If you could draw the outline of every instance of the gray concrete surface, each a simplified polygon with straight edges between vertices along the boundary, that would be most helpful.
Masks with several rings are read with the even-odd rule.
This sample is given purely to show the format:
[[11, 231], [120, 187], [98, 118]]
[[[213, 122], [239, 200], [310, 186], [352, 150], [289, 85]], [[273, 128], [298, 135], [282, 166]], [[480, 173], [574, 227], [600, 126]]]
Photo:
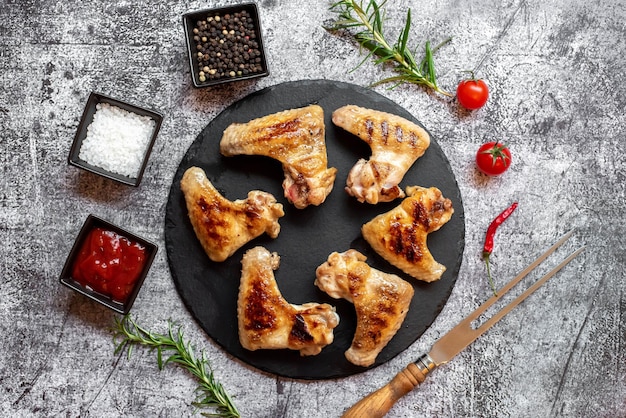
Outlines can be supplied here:
[[[146, 327], [164, 332], [168, 318], [177, 321], [199, 350], [204, 348], [217, 376], [246, 417], [336, 417], [364, 395], [377, 388], [430, 347], [435, 340], [490, 295], [480, 254], [485, 228], [494, 215], [516, 198], [521, 206], [498, 234], [493, 260], [497, 277], [511, 277], [563, 232], [575, 226], [577, 233], [567, 249], [586, 244], [587, 251], [508, 317], [450, 363], [436, 371], [424, 385], [401, 399], [388, 415], [392, 417], [626, 417], [626, 281], [624, 276], [626, 99], [626, 5], [621, 1], [476, 1], [432, 0], [413, 2], [413, 45], [455, 37], [437, 56], [440, 85], [452, 91], [465, 70], [477, 67], [493, 91], [486, 108], [471, 113], [460, 111], [454, 101], [439, 99], [414, 86], [374, 89], [407, 109], [429, 129], [449, 157], [464, 199], [466, 218], [466, 249], [457, 285], [437, 321], [415, 344], [382, 367], [349, 378], [315, 382], [297, 381], [264, 374], [231, 358], [204, 335], [182, 304], [170, 277], [163, 245], [164, 209], [172, 177], [184, 153], [203, 127], [225, 107], [255, 90], [286, 81], [315, 78], [333, 79], [366, 86], [389, 73], [368, 63], [351, 72], [361, 59], [354, 44], [321, 28], [334, 17], [326, 2], [258, 1], [272, 74], [253, 83], [202, 90], [191, 87], [181, 22], [183, 12], [227, 4], [214, 1], [67, 1], [3, 0], [0, 9], [0, 166], [0, 385], [0, 406], [5, 416], [164, 416], [192, 416], [193, 378], [176, 367], [158, 371], [154, 354], [138, 349], [131, 360], [114, 354], [109, 328], [116, 315], [59, 285], [58, 277], [73, 240], [89, 212], [105, 217], [161, 244], [161, 250], [133, 309], [133, 316]], [[158, 108], [167, 115], [141, 186], [136, 189], [118, 185], [68, 166], [66, 159], [86, 99], [93, 90]], [[514, 154], [513, 166], [504, 176], [489, 179], [477, 173], [472, 159], [480, 144], [491, 139], [508, 142]], [[406, 8], [405, 2], [388, 2], [388, 31], [398, 33]]]

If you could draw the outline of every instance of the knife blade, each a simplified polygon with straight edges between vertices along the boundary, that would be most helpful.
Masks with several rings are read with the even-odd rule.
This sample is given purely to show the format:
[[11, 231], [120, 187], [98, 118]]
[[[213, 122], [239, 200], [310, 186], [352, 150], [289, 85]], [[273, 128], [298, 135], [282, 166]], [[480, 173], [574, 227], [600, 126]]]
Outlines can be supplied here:
[[402, 370], [386, 385], [362, 399], [344, 413], [341, 418], [355, 418], [366, 417], [371, 418], [382, 417], [389, 411], [396, 401], [421, 384], [429, 373], [439, 366], [448, 362], [462, 351], [541, 286], [572, 260], [585, 250], [584, 246], [573, 252], [516, 298], [480, 325], [475, 327], [473, 325], [484, 313], [573, 235], [573, 230], [562, 236], [559, 240], [503, 287], [480, 306], [461, 321], [453, 328], [435, 342], [428, 353], [421, 356]]

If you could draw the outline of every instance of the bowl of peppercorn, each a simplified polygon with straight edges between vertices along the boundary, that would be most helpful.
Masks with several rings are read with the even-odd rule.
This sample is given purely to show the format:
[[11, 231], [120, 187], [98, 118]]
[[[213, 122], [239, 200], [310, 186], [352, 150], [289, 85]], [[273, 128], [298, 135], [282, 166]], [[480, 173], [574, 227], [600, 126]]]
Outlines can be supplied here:
[[240, 5], [200, 10], [184, 14], [183, 19], [187, 45], [193, 85], [198, 88], [207, 87], [230, 82], [250, 79], [270, 75], [264, 50], [258, 9], [256, 3], [244, 3]]
[[131, 308], [147, 275], [158, 249], [157, 245], [131, 232], [93, 215], [89, 215], [83, 225], [67, 258], [60, 276], [60, 283], [85, 296], [121, 314], [127, 314]]

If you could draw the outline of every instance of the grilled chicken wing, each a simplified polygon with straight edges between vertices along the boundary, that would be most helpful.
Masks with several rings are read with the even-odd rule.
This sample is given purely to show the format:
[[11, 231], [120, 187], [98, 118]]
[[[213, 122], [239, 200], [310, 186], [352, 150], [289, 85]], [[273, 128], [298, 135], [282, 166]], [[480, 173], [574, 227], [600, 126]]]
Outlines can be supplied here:
[[390, 263], [416, 279], [428, 282], [438, 280], [446, 269], [443, 265], [435, 261], [427, 246], [427, 235], [437, 230], [443, 225], [449, 221], [454, 211], [450, 200], [443, 197], [441, 191], [435, 187], [427, 188], [416, 186], [406, 188], [407, 196], [400, 205], [388, 212], [378, 216], [362, 226], [362, 234], [375, 251]]
[[266, 349], [287, 349], [298, 350], [302, 356], [315, 355], [320, 353], [323, 348], [334, 340], [333, 329], [338, 325], [339, 317], [335, 312], [335, 308], [327, 304], [309, 303], [298, 305], [289, 304], [282, 296], [275, 281], [274, 272], [279, 266], [279, 257], [277, 253], [272, 253], [260, 246], [247, 251], [242, 260], [242, 272], [238, 300], [238, 322], [239, 338], [243, 347], [249, 350]]
[[298, 208], [302, 209], [310, 205], [321, 205], [332, 189], [336, 174], [336, 168], [328, 168], [323, 110], [319, 105], [311, 105], [303, 108], [287, 110], [256, 119], [246, 123], [231, 124], [224, 132], [220, 144], [221, 153], [226, 156], [244, 155], [261, 155], [273, 158], [282, 163], [285, 178], [283, 185], [285, 197]]
[[351, 346], [345, 353], [346, 358], [352, 363], [360, 366], [369, 366], [374, 363], [376, 358], [381, 351], [395, 335], [407, 315], [414, 291], [411, 285], [396, 275], [385, 273], [370, 267], [365, 261], [366, 257], [358, 251], [351, 249], [343, 253], [334, 252], [328, 258], [326, 262], [317, 268], [315, 284], [333, 298], [344, 298], [354, 304], [357, 316], [357, 327]]
[[273, 238], [277, 237], [280, 231], [278, 219], [284, 215], [283, 208], [270, 193], [255, 190], [249, 192], [247, 199], [243, 200], [230, 201], [223, 197], [214, 187], [201, 168], [192, 167], [186, 170], [181, 181], [181, 186], [185, 199], [189, 217], [195, 233], [205, 251], [211, 260], [218, 262], [224, 261], [243, 245], [264, 233]]
[[416, 160], [425, 153], [430, 144], [430, 137], [424, 129], [416, 124], [401, 117], [384, 112], [364, 108], [353, 105], [347, 105], [334, 111], [332, 117], [333, 123], [358, 137], [370, 145], [372, 154], [369, 160], [360, 159], [350, 171], [347, 181], [346, 191], [360, 201], [375, 204], [379, 202], [388, 202], [405, 195], [399, 185], [406, 173]]

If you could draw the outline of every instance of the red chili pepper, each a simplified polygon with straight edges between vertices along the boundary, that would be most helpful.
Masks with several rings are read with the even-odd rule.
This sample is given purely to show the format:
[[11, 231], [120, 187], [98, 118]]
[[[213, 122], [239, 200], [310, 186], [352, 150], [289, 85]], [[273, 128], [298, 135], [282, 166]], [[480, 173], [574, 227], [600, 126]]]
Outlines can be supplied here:
[[494, 295], [497, 295], [494, 283], [491, 275], [490, 268], [489, 258], [493, 250], [494, 244], [494, 237], [497, 230], [500, 225], [511, 215], [518, 205], [515, 201], [511, 206], [506, 209], [493, 220], [489, 226], [487, 230], [486, 237], [483, 249], [483, 259], [485, 260], [489, 282], [493, 291]]

